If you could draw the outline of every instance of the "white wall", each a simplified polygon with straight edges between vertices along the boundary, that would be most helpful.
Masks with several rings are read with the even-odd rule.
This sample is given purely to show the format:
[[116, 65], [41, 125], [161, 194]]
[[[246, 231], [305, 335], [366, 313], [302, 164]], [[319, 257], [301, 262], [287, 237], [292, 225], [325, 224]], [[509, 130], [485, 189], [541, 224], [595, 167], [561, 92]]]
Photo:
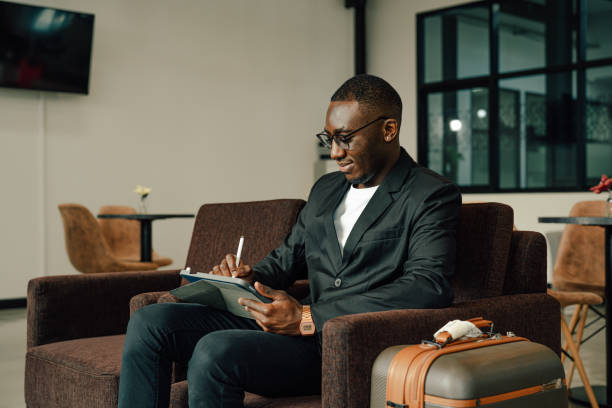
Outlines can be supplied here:
[[[368, 37], [367, 64], [369, 73], [383, 77], [396, 88], [402, 97], [404, 108], [400, 140], [402, 144], [413, 157], [417, 158], [417, 120], [416, 107], [417, 89], [416, 66], [416, 13], [463, 4], [470, 2], [454, 0], [369, 0], [367, 10]], [[543, 224], [536, 222], [539, 216], [567, 215], [572, 205], [579, 200], [604, 199], [589, 192], [578, 193], [464, 194], [463, 201], [492, 201], [505, 203], [513, 207], [515, 214], [515, 223], [519, 229], [543, 232], [562, 230], [564, 226], [555, 224]], [[551, 271], [549, 258], [549, 279]]]
[[[40, 275], [76, 273], [66, 255], [62, 225], [57, 205], [64, 202], [78, 202], [95, 212], [103, 204], [137, 204], [133, 189], [137, 183], [153, 187], [149, 205], [150, 212], [195, 212], [202, 203], [293, 197], [305, 198], [313, 180], [313, 166], [316, 159], [314, 134], [322, 128], [328, 101], [333, 91], [353, 73], [353, 11], [345, 9], [343, 0], [183, 0], [172, 2], [161, 0], [104, 1], [36, 0], [33, 4], [92, 13], [96, 15], [89, 96], [0, 89], [0, 177], [2, 189], [0, 244], [3, 266], [0, 272], [0, 299], [25, 297], [27, 280]], [[194, 220], [160, 220], [153, 224], [154, 246], [158, 252], [175, 260], [173, 267], [183, 266]]]
[[[90, 96], [0, 89], [0, 178], [1, 182], [0, 243], [3, 267], [0, 271], [0, 299], [25, 296], [26, 281], [39, 275], [75, 273], [64, 250], [63, 233], [57, 203], [80, 202], [96, 212], [101, 204], [136, 204], [135, 184], [151, 185], [150, 211], [195, 212], [201, 203], [305, 196], [312, 183], [316, 153], [312, 135], [322, 127], [327, 102], [332, 92], [353, 73], [353, 11], [343, 8], [344, 0], [182, 0], [174, 2], [159, 0], [106, 1], [36, 0], [34, 4], [96, 13]], [[368, 71], [387, 79], [403, 97], [404, 109], [401, 142], [416, 158], [416, 13], [466, 3], [455, 0], [368, 0], [367, 13]], [[518, 228], [539, 231], [559, 230], [563, 226], [537, 223], [537, 216], [567, 214], [574, 201], [601, 198], [587, 193], [464, 195], [464, 201], [501, 201], [513, 206]], [[181, 267], [185, 259], [193, 220], [166, 220], [153, 223], [154, 247]]]

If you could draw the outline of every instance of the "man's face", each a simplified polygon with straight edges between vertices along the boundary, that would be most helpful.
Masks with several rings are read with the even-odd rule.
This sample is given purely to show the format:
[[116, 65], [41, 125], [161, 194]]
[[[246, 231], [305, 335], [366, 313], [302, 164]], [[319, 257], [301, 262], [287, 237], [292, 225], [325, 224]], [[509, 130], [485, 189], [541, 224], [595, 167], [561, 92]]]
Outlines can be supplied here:
[[[383, 134], [383, 120], [371, 124], [358, 132], [350, 139], [350, 149], [342, 149], [334, 141], [331, 148], [330, 157], [338, 163], [339, 169], [350, 183], [360, 188], [378, 185], [381, 180], [377, 180], [376, 174], [384, 165], [384, 155], [380, 149], [384, 147]], [[372, 112], [365, 114], [361, 112], [357, 101], [336, 101], [330, 103], [327, 113], [325, 129], [329, 134], [342, 136], [361, 127], [365, 124], [377, 118]]]

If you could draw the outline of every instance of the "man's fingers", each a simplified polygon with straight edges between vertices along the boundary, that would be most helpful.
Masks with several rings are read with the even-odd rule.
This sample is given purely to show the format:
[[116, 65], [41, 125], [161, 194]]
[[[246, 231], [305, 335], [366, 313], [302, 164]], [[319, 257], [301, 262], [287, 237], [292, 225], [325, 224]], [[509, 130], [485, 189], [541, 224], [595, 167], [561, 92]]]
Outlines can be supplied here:
[[269, 332], [269, 330], [263, 323], [258, 320], [256, 320], [256, 322], [265, 332]]
[[261, 313], [256, 310], [249, 307], [244, 308], [254, 317], [256, 321], [260, 323], [260, 325], [265, 325], [269, 321], [268, 317]]
[[267, 314], [270, 312], [270, 308], [269, 304], [265, 304], [261, 302], [245, 298], [239, 298], [238, 301], [244, 307], [254, 311], [261, 314], [262, 316]]
[[236, 270], [235, 257], [235, 255], [231, 254], [226, 254], [224, 261], [226, 264], [230, 272], [231, 271], [232, 272]]
[[231, 269], [228, 264], [227, 259], [227, 255], [221, 262], [219, 266], [220, 270], [221, 271], [223, 276], [231, 276]]
[[276, 290], [272, 289], [265, 285], [259, 282], [255, 282], [254, 286], [257, 291], [262, 295], [266, 297], [270, 298], [274, 300], [280, 300], [285, 298], [287, 294], [283, 291]]
[[270, 330], [264, 325], [268, 321], [268, 317], [261, 311], [263, 310], [270, 311], [266, 309], [262, 303], [254, 301], [244, 298], [239, 298], [238, 301], [245, 309], [246, 311], [254, 317], [256, 321], [265, 331]]
[[245, 277], [250, 275], [252, 271], [251, 267], [247, 265], [243, 265], [241, 261], [241, 266], [238, 267], [234, 275], [232, 276], [240, 278], [241, 277]]
[[222, 264], [223, 265], [218, 265], [214, 267], [213, 268], [213, 273], [217, 275], [227, 276], [231, 276], [231, 275], [227, 266]]

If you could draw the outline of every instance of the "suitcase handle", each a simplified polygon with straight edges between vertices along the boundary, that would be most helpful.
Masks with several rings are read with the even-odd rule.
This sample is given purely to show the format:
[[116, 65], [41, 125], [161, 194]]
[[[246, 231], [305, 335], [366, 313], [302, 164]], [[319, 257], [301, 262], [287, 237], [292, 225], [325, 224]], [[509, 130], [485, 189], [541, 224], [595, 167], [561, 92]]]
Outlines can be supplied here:
[[[486, 320], [481, 317], [477, 317], [466, 320], [476, 326], [479, 330], [486, 331], [482, 329], [488, 329], [484, 337], [490, 337], [493, 333], [493, 325], [492, 321]], [[438, 334], [434, 339], [436, 344], [440, 345], [439, 349], [440, 348], [454, 341], [453, 337], [447, 330]], [[432, 346], [434, 342], [423, 341], [422, 344], [427, 344], [432, 343]]]

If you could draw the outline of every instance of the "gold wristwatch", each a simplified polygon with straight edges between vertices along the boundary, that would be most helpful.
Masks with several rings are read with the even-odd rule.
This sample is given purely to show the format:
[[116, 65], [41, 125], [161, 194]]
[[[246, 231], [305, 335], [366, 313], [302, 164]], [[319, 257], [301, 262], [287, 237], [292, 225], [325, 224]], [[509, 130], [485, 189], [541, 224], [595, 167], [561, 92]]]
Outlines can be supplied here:
[[300, 332], [302, 336], [312, 336], [315, 332], [315, 326], [312, 317], [310, 307], [309, 305], [304, 305], [302, 308], [302, 316], [299, 327]]

